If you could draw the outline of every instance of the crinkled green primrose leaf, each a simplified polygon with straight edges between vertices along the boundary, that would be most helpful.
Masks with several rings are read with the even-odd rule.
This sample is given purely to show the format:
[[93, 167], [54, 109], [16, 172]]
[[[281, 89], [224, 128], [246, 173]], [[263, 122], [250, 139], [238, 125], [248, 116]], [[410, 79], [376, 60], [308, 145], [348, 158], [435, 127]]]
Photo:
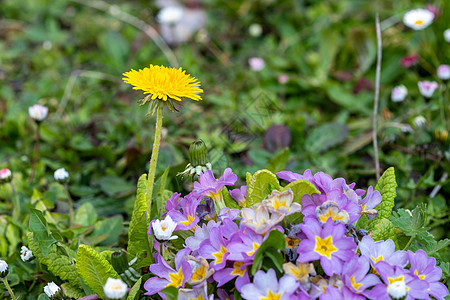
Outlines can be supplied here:
[[394, 206], [394, 202], [396, 195], [396, 191], [397, 185], [395, 177], [395, 172], [393, 167], [389, 167], [383, 174], [376, 185], [375, 190], [379, 191], [382, 197], [382, 202], [374, 209], [378, 209], [378, 214], [377, 218], [389, 218], [392, 212]]

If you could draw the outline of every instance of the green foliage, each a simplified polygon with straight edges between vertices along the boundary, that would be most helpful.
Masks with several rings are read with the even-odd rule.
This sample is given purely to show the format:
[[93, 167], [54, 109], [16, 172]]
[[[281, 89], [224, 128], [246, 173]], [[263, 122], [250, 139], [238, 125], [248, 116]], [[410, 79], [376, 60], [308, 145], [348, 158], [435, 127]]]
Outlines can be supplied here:
[[94, 207], [91, 203], [87, 202], [86, 202], [77, 209], [74, 222], [79, 225], [86, 226], [90, 226], [94, 225], [97, 220], [97, 213]]
[[312, 153], [320, 153], [332, 147], [340, 144], [344, 142], [348, 135], [348, 129], [345, 125], [338, 123], [327, 123], [313, 129], [309, 135], [306, 141], [307, 149]]
[[382, 197], [382, 201], [376, 208], [378, 212], [377, 218], [390, 218], [392, 210], [394, 206], [394, 201], [397, 194], [396, 193], [397, 183], [395, 177], [395, 172], [393, 167], [389, 167], [383, 174], [380, 178], [375, 188], [375, 190], [379, 191]]
[[267, 198], [268, 194], [269, 196], [273, 190], [277, 190], [281, 189], [277, 176], [271, 172], [264, 169], [257, 172], [251, 176], [251, 180], [248, 183], [247, 195], [247, 199], [246, 206], [250, 207], [257, 203], [258, 203]]
[[136, 257], [138, 254], [139, 260], [143, 258], [146, 252], [150, 253], [150, 247], [147, 234], [149, 221], [147, 217], [148, 215], [146, 197], [145, 197], [147, 182], [146, 178], [148, 177], [144, 173], [139, 179], [137, 187], [137, 193], [128, 233], [128, 245], [127, 250], [129, 261]]
[[70, 284], [73, 289], [81, 289], [75, 264], [73, 259], [61, 253], [62, 252], [59, 246], [55, 245], [51, 246], [48, 253], [44, 256], [40, 248], [40, 242], [35, 239], [35, 233], [30, 232], [27, 234], [28, 244], [29, 248], [40, 263], [46, 265], [49, 270], [55, 275], [59, 277], [63, 280], [68, 280]]
[[75, 285], [70, 282], [66, 282], [61, 285], [65, 295], [68, 297], [78, 299], [82, 298], [85, 295], [83, 290], [81, 289], [81, 285], [79, 286]]
[[430, 229], [426, 226], [427, 222], [426, 213], [426, 205], [422, 203], [411, 212], [404, 209], [398, 209], [397, 212], [394, 212], [390, 219], [395, 227], [403, 231], [404, 234], [418, 241], [429, 243], [434, 238], [426, 231]]
[[103, 287], [106, 282], [108, 278], [120, 278], [116, 271], [115, 271], [110, 263], [94, 249], [86, 245], [80, 245], [77, 252], [77, 257], [76, 268], [77, 272], [82, 279], [85, 284], [94, 292], [102, 298], [104, 298]]
[[178, 298], [178, 289], [174, 287], [170, 286], [172, 287], [168, 287], [162, 290], [161, 292], [164, 293], [168, 300], [177, 300]]
[[231, 196], [227, 188], [225, 187], [224, 187], [221, 192], [222, 196], [224, 200], [225, 205], [229, 208], [235, 209], [239, 209], [240, 207], [237, 203]]
[[266, 169], [274, 173], [284, 170], [288, 161], [290, 153], [290, 149], [286, 148], [281, 152], [277, 155], [270, 159], [267, 166], [266, 165]]
[[284, 251], [286, 244], [284, 234], [277, 230], [273, 230], [269, 232], [268, 236], [265, 240], [260, 246], [255, 255], [251, 270], [251, 274], [254, 275], [257, 271], [263, 267], [267, 270], [273, 266], [280, 272], [282, 272], [282, 265], [284, 262], [283, 255], [278, 251]]
[[51, 246], [58, 241], [54, 238], [47, 225], [47, 222], [44, 217], [42, 212], [36, 209], [32, 208], [30, 217], [29, 226], [30, 231], [34, 233], [34, 238], [38, 243], [39, 248], [43, 255], [43, 256], [47, 256], [49, 254]]
[[387, 219], [381, 218], [383, 219], [379, 219], [373, 220], [375, 221], [371, 223], [371, 227], [367, 230], [373, 231], [373, 236], [372, 236], [375, 241], [383, 240], [392, 239], [396, 245], [396, 248], [398, 248], [397, 236], [395, 230], [395, 229], [391, 221]]
[[126, 299], [129, 300], [135, 300], [139, 299], [140, 291], [141, 293], [140, 287], [141, 289], [142, 278], [140, 278], [133, 286], [129, 292], [128, 295]]
[[294, 196], [294, 201], [300, 203], [301, 203], [301, 198], [305, 195], [310, 195], [314, 193], [316, 193], [320, 194], [320, 192], [316, 187], [316, 186], [305, 179], [300, 179], [290, 183], [283, 188], [283, 191], [289, 189], [289, 187], [292, 191]]

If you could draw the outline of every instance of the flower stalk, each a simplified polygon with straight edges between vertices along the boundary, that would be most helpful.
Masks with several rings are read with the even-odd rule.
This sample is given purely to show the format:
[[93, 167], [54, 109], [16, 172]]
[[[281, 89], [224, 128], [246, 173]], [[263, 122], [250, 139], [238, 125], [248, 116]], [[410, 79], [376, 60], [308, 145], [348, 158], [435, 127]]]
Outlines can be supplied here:
[[152, 197], [156, 168], [161, 138], [162, 125], [163, 117], [163, 113], [164, 105], [158, 105], [157, 112], [156, 126], [155, 131], [155, 135], [149, 168], [149, 172], [147, 178], [148, 178], [146, 192], [147, 208], [148, 216], [150, 217], [152, 202]]
[[63, 185], [64, 187], [65, 192], [67, 197], [69, 209], [69, 218], [70, 224], [68, 225], [72, 226], [74, 223], [74, 215], [73, 206], [73, 202], [68, 189], [68, 185], [67, 183]]
[[36, 166], [39, 157], [40, 143], [40, 122], [36, 122], [36, 140], [34, 157], [32, 166], [32, 170], [29, 181], [31, 183], [33, 182], [35, 174]]
[[14, 294], [9, 284], [7, 279], [5, 278], [7, 277], [3, 278], [2, 279], [12, 299], [15, 300], [17, 299]]
[[21, 209], [20, 207], [20, 203], [17, 192], [14, 185], [11, 180], [10, 184], [13, 194], [14, 201], [14, 205], [12, 214], [12, 218], [14, 222], [17, 222], [20, 218]]

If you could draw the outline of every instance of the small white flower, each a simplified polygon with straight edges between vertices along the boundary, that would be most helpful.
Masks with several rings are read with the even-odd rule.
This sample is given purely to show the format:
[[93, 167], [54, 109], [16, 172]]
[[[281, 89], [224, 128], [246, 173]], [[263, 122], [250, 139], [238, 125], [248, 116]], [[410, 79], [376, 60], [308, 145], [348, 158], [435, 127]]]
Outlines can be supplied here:
[[29, 107], [28, 111], [31, 118], [39, 122], [44, 120], [46, 117], [48, 113], [48, 108], [44, 106], [38, 104], [32, 105], [34, 106]]
[[105, 296], [109, 299], [121, 299], [126, 295], [127, 291], [127, 285], [120, 279], [118, 279], [108, 278], [106, 283], [103, 288]]
[[54, 177], [56, 181], [61, 182], [65, 182], [69, 177], [69, 173], [63, 168], [59, 168], [61, 169], [57, 169], [54, 173]]
[[447, 65], [443, 64], [445, 65], [440, 65], [437, 70], [437, 75], [440, 79], [445, 80], [446, 80], [450, 79], [450, 65]]
[[47, 296], [51, 299], [56, 298], [55, 296], [59, 294], [61, 291], [60, 287], [53, 282], [49, 282], [44, 288], [44, 291]]
[[182, 17], [184, 12], [182, 7], [178, 6], [167, 6], [160, 10], [160, 11], [157, 16], [157, 21], [162, 24], [174, 25], [180, 21]]
[[423, 116], [419, 115], [420, 116], [415, 117], [413, 121], [414, 126], [417, 128], [424, 127], [426, 124], [426, 120]]
[[416, 9], [414, 10], [408, 11], [404, 16], [403, 21], [405, 25], [415, 30], [421, 30], [429, 26], [432, 22], [434, 18], [434, 14], [431, 12], [425, 9]]
[[22, 246], [21, 249], [21, 256], [20, 254], [21, 259], [25, 262], [32, 261], [30, 260], [34, 259], [33, 252], [25, 246]]
[[434, 92], [439, 86], [437, 82], [433, 81], [432, 82], [428, 81], [419, 81], [418, 84], [419, 90], [422, 96], [426, 97], [427, 98], [431, 98]]
[[162, 241], [166, 241], [170, 240], [175, 239], [178, 237], [176, 235], [172, 236], [172, 234], [177, 225], [172, 219], [169, 215], [167, 215], [164, 220], [155, 220], [152, 224], [153, 233], [156, 239]]
[[8, 272], [8, 265], [5, 260], [0, 260], [0, 278], [5, 278], [7, 276]]
[[265, 66], [265, 62], [262, 58], [258, 57], [251, 57], [248, 62], [250, 66], [251, 70], [256, 71], [261, 71]]
[[391, 98], [393, 102], [400, 102], [404, 100], [408, 93], [408, 92], [407, 88], [403, 85], [400, 85], [393, 88], [391, 94]]
[[262, 32], [262, 28], [260, 24], [254, 23], [249, 26], [249, 34], [253, 37], [257, 37], [261, 36]]
[[389, 285], [387, 289], [390, 296], [392, 296], [393, 299], [400, 299], [407, 295], [407, 288], [405, 283], [404, 280], [399, 280], [401, 281], [396, 281], [390, 284]]
[[450, 28], [448, 29], [446, 29], [443, 34], [444, 36], [444, 40], [445, 38], [446, 42], [450, 43]]

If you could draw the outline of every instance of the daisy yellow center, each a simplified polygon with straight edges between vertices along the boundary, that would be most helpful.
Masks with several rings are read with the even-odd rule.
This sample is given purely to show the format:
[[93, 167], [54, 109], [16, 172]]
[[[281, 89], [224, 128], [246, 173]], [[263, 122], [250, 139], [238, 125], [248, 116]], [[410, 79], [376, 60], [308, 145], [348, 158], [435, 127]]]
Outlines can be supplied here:
[[315, 251], [320, 254], [320, 255], [325, 256], [329, 259], [331, 259], [331, 254], [337, 251], [338, 249], [333, 245], [333, 241], [331, 236], [326, 237], [328, 238], [323, 239], [317, 236], [316, 237], [316, 246], [314, 250]]
[[416, 274], [422, 281], [425, 277], [425, 275], [419, 275], [417, 269], [414, 271], [415, 276]]
[[424, 24], [423, 20], [419, 20], [421, 19], [415, 21], [415, 25], [423, 25]]
[[375, 258], [372, 256], [371, 255], [371, 260], [375, 263], [380, 262], [378, 261], [382, 261], [384, 260], [383, 255], [378, 256], [377, 258]]
[[237, 275], [241, 277], [245, 275], [246, 270], [244, 267], [243, 271], [241, 268], [244, 263], [245, 262], [235, 262], [233, 266], [234, 268], [232, 272], [231, 271], [231, 275]]
[[117, 284], [118, 285], [112, 285], [111, 288], [113, 290], [121, 290], [122, 287], [121, 286]]
[[282, 294], [277, 294], [271, 293], [273, 292], [269, 290], [269, 291], [266, 297], [259, 298], [262, 300], [278, 300], [280, 299]]
[[179, 273], [169, 273], [170, 282], [167, 286], [166, 284], [166, 287], [174, 286], [173, 287], [177, 288], [182, 285], [183, 279], [182, 267], [181, 266], [178, 272]]
[[357, 290], [364, 284], [358, 283], [356, 282], [354, 276], [351, 276], [350, 280], [351, 284], [353, 287], [354, 288]]
[[259, 249], [260, 245], [254, 242], [253, 243], [253, 249], [250, 251], [246, 253], [248, 254], [246, 255], [251, 256]]
[[206, 273], [206, 267], [202, 265], [203, 266], [198, 267], [192, 275], [192, 277], [191, 277], [193, 281], [199, 281], [203, 279], [205, 277]]
[[216, 252], [212, 254], [215, 258], [215, 263], [213, 264], [218, 264], [223, 262], [223, 256], [228, 252], [226, 248], [222, 245], [221, 244], [221, 248], [219, 252]]
[[123, 73], [123, 81], [132, 85], [134, 90], [143, 90], [145, 94], [151, 94], [151, 100], [159, 99], [165, 101], [169, 99], [181, 101], [181, 98], [189, 98], [197, 101], [202, 99], [199, 94], [204, 92], [200, 87], [200, 82], [194, 77], [186, 73], [181, 68], [177, 69], [176, 68], [152, 65], [151, 66], [137, 71], [132, 69], [131, 71]]
[[190, 215], [188, 215], [188, 220], [184, 221], [181, 221], [180, 223], [186, 226], [187, 226], [193, 222], [194, 220], [194, 218]]

